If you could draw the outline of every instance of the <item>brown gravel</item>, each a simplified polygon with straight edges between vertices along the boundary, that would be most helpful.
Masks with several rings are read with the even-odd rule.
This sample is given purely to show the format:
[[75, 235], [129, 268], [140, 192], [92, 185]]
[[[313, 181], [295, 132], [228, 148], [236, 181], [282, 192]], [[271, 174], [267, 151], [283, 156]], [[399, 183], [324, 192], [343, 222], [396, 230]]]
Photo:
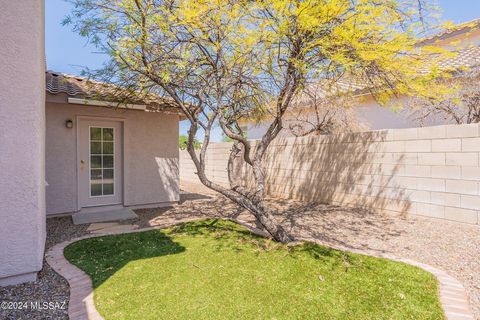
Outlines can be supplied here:
[[[60, 307], [65, 302], [65, 309], [58, 308], [51, 310], [34, 310], [30, 308], [23, 310], [4, 310], [0, 309], [0, 319], [6, 319], [10, 320], [25, 319], [34, 320], [39, 319], [68, 319], [69, 286], [66, 280], [60, 276], [44, 261], [43, 268], [39, 273], [37, 282], [21, 284], [16, 286], [0, 287], [0, 301], [19, 302], [34, 302], [50, 302], [59, 303]], [[72, 225], [70, 217], [47, 219], [47, 230], [46, 251], [55, 244], [87, 233], [85, 225], [79, 226]]]
[[[444, 270], [462, 282], [467, 290], [476, 319], [480, 320], [480, 227], [452, 222], [418, 217], [405, 218], [374, 214], [368, 211], [356, 209], [347, 209], [335, 206], [320, 204], [306, 204], [301, 202], [271, 199], [270, 204], [277, 212], [277, 219], [294, 236], [300, 239], [314, 239], [325, 244], [338, 247], [360, 249], [368, 251], [389, 253], [399, 257], [414, 259]], [[225, 199], [217, 197], [203, 188], [195, 185], [183, 185], [184, 189], [198, 194], [184, 194], [182, 203], [171, 208], [147, 209], [135, 210], [140, 218], [123, 223], [134, 223], [142, 227], [152, 226], [174, 221], [184, 221], [200, 218], [215, 217], [240, 219], [253, 224], [254, 220], [251, 215]], [[37, 283], [0, 288], [0, 300], [15, 301], [68, 301], [69, 289], [65, 280], [57, 274], [45, 263]], [[88, 225], [74, 226], [69, 218], [47, 219], [47, 249], [59, 242], [86, 234]], [[0, 319], [67, 319], [66, 310], [57, 310], [53, 312], [7, 312], [0, 310]]]

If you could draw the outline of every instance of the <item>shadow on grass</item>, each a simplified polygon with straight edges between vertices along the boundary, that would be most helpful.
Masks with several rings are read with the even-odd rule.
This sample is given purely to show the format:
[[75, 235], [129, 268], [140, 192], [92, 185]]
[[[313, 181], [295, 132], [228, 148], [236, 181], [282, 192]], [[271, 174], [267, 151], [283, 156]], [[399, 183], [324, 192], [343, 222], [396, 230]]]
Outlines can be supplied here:
[[[281, 244], [252, 233], [243, 226], [231, 221], [219, 219], [206, 219], [182, 224], [165, 229], [87, 239], [69, 245], [64, 252], [65, 257], [89, 275], [96, 290], [111, 277], [115, 277], [99, 290], [101, 312], [120, 319], [143, 317], [147, 306], [156, 305], [148, 311], [150, 317], [177, 312], [183, 315], [178, 318], [205, 318], [197, 311], [219, 313], [211, 319], [237, 319], [240, 312], [256, 315], [258, 302], [271, 303], [274, 296], [275, 305], [261, 310], [268, 313], [265, 318], [294, 318], [304, 314], [306, 319], [354, 319], [346, 315], [359, 315], [357, 319], [384, 319], [378, 315], [387, 314], [396, 319], [441, 319], [441, 309], [436, 295], [437, 289], [434, 277], [414, 267], [391, 261], [332, 249], [310, 242], [302, 242], [295, 244]], [[130, 262], [171, 255], [178, 255], [172, 259], [145, 261], [127, 266]], [[312, 301], [317, 301], [319, 307], [312, 307]], [[399, 294], [408, 296], [407, 300], [399, 298]], [[341, 301], [333, 306], [330, 301]], [[298, 299], [292, 302], [292, 295]], [[414, 317], [420, 312], [422, 316]]]
[[208, 237], [213, 240], [210, 244], [214, 250], [219, 251], [227, 249], [237, 252], [253, 249], [256, 254], [265, 251], [279, 249], [285, 246], [272, 240], [253, 233], [243, 226], [233, 221], [222, 219], [206, 219], [198, 221], [183, 223], [175, 226], [170, 229], [169, 233], [173, 236], [179, 235], [193, 237]]
[[131, 261], [181, 253], [185, 251], [184, 247], [173, 241], [171, 237], [159, 230], [145, 232], [106, 236], [82, 240], [69, 245], [64, 249], [64, 256], [72, 263], [88, 274], [92, 280], [94, 289], [99, 286], [127, 264]]
[[84, 271], [91, 277], [95, 289], [131, 261], [182, 253], [187, 249], [171, 238], [181, 235], [196, 237], [210, 237], [215, 240], [215, 250], [230, 248], [236, 251], [241, 250], [241, 245], [247, 242], [258, 243], [265, 241], [262, 237], [255, 235], [242, 226], [232, 222], [219, 219], [208, 219], [199, 221], [183, 223], [164, 230], [155, 230], [136, 233], [131, 233], [98, 237], [82, 240], [69, 245], [64, 250], [65, 258]]
[[253, 233], [241, 225], [231, 221], [220, 219], [206, 219], [193, 222], [182, 223], [163, 230], [153, 230], [144, 232], [105, 236], [82, 240], [69, 245], [64, 250], [65, 258], [84, 271], [91, 277], [94, 288], [98, 287], [131, 261], [139, 260], [176, 254], [183, 253], [187, 249], [172, 239], [177, 236], [200, 237], [208, 237], [213, 240], [212, 245], [214, 250], [218, 251], [227, 249], [237, 252], [253, 248], [256, 254], [272, 250], [282, 250], [288, 247], [287, 253], [302, 252], [307, 253], [316, 259], [321, 259], [340, 255], [340, 251], [327, 248], [309, 242], [305, 242], [292, 246], [288, 246], [260, 236]]

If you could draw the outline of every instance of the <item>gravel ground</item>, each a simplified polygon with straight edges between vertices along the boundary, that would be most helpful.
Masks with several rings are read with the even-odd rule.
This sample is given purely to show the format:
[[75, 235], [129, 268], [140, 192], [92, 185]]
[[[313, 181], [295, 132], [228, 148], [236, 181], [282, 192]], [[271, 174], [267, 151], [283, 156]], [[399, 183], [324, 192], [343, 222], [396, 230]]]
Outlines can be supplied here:
[[[301, 202], [271, 199], [270, 204], [277, 211], [276, 215], [279, 222], [296, 238], [317, 240], [325, 244], [339, 247], [360, 249], [368, 251], [389, 253], [399, 257], [410, 258], [442, 269], [463, 282], [467, 290], [477, 320], [480, 320], [480, 227], [452, 222], [418, 217], [405, 218], [374, 214], [364, 210], [344, 208], [321, 204], [306, 204]], [[200, 186], [189, 184], [181, 187], [192, 193], [183, 195], [181, 204], [168, 208], [135, 210], [140, 218], [123, 223], [134, 223], [142, 227], [158, 225], [168, 222], [179, 221], [210, 217], [235, 218], [254, 224], [252, 216], [225, 199], [217, 197]], [[69, 290], [67, 282], [57, 274], [45, 263], [37, 283], [0, 288], [0, 301], [68, 301]], [[86, 226], [74, 226], [69, 218], [47, 219], [47, 249], [59, 242], [86, 234]], [[0, 319], [67, 319], [66, 310], [44, 311], [27, 311], [7, 312], [0, 310]]]
[[[15, 286], [0, 287], [0, 301], [15, 302], [27, 302], [27, 306], [32, 302], [52, 302], [57, 303], [58, 308], [51, 310], [33, 310], [32, 308], [21, 310], [6, 310], [0, 309], [0, 319], [12, 320], [27, 319], [37, 320], [44, 319], [53, 319], [55, 320], [68, 319], [69, 286], [66, 280], [60, 276], [44, 261], [43, 268], [38, 275], [38, 281], [34, 283], [27, 283]], [[47, 230], [46, 251], [55, 244], [87, 233], [85, 225], [77, 226], [73, 225], [69, 216], [62, 218], [57, 218], [47, 219]]]

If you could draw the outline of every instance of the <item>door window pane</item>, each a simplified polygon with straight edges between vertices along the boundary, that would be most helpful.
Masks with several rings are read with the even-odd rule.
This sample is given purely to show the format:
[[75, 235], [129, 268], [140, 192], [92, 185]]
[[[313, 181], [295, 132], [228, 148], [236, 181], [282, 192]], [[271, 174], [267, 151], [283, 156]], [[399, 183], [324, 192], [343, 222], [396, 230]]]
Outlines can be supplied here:
[[91, 184], [91, 196], [101, 196], [102, 194], [102, 184]]
[[113, 156], [108, 155], [104, 155], [103, 158], [103, 168], [113, 168]]
[[113, 148], [113, 142], [103, 142], [103, 154], [111, 154], [113, 155], [114, 146]]
[[102, 167], [101, 163], [102, 157], [101, 155], [98, 156], [94, 155], [96, 156], [91, 156], [91, 168], [100, 168]]
[[103, 184], [103, 195], [113, 195], [114, 193], [114, 184], [112, 183], [108, 184]]
[[91, 142], [90, 145], [90, 150], [91, 154], [101, 154], [102, 152], [102, 143], [100, 142]]
[[90, 196], [110, 196], [114, 194], [114, 175], [114, 129], [112, 128], [90, 127]]
[[102, 140], [101, 134], [102, 136], [102, 132], [101, 128], [97, 128], [91, 127], [90, 130], [90, 140]]
[[92, 182], [97, 181], [102, 182], [102, 170], [96, 169], [92, 169], [91, 172], [91, 180]]
[[113, 128], [103, 128], [103, 140], [106, 141], [112, 141], [114, 140], [113, 135]]
[[113, 169], [103, 169], [103, 179], [113, 179]]

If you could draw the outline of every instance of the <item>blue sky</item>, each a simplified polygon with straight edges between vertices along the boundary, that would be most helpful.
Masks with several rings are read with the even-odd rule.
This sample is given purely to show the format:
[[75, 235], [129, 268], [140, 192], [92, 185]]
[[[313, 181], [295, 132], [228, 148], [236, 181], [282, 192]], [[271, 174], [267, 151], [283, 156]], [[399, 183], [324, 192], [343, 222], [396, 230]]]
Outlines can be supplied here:
[[[95, 47], [87, 43], [86, 39], [81, 37], [72, 31], [70, 26], [62, 26], [61, 22], [64, 18], [71, 11], [72, 5], [62, 0], [46, 0], [46, 52], [48, 69], [55, 71], [79, 75], [83, 68], [87, 67], [91, 69], [100, 68], [107, 57], [98, 53]], [[443, 10], [443, 19], [458, 23], [469, 21], [480, 17], [480, 0], [439, 0], [438, 3]], [[221, 140], [221, 132], [218, 128], [214, 130], [213, 140], [217, 141]], [[187, 132], [187, 123], [181, 123], [180, 128], [181, 135]]]

